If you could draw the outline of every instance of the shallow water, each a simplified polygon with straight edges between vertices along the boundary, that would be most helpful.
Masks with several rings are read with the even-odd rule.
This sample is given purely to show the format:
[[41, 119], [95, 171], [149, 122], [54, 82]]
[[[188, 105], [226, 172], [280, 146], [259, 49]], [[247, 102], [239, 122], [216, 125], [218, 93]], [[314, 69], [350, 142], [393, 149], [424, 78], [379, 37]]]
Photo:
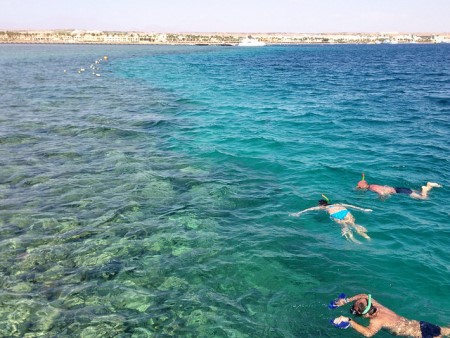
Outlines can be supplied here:
[[[117, 337], [341, 337], [343, 333], [327, 324], [329, 319], [348, 312], [348, 308], [330, 311], [325, 305], [340, 293], [371, 293], [377, 300], [406, 317], [448, 326], [450, 318], [450, 274], [448, 213], [450, 176], [450, 45], [354, 46], [276, 46], [252, 49], [224, 47], [0, 45], [0, 155], [2, 162], [0, 173], [0, 336]], [[356, 245], [341, 237], [340, 228], [323, 213], [313, 212], [294, 219], [287, 214], [313, 206], [323, 193], [335, 201], [374, 209], [373, 213], [353, 212], [359, 224], [366, 226], [372, 239]], [[429, 200], [415, 201], [402, 194], [382, 201], [373, 194], [354, 191], [363, 171], [370, 182], [418, 189], [429, 180], [441, 183], [444, 188], [432, 189]], [[93, 75], [90, 65], [106, 54], [110, 59], [95, 66], [100, 77]]]

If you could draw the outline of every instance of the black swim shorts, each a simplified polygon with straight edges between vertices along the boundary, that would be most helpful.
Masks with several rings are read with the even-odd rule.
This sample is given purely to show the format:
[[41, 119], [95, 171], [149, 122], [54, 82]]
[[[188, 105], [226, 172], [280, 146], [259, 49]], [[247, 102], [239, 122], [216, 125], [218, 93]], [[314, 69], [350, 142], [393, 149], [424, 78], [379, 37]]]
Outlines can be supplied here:
[[405, 194], [410, 195], [413, 191], [410, 189], [408, 188], [398, 187], [393, 188], [395, 189], [396, 193], [403, 194]]
[[430, 338], [437, 337], [441, 335], [441, 329], [440, 327], [433, 324], [427, 323], [429, 322], [420, 321], [420, 326], [422, 337], [423, 338]]

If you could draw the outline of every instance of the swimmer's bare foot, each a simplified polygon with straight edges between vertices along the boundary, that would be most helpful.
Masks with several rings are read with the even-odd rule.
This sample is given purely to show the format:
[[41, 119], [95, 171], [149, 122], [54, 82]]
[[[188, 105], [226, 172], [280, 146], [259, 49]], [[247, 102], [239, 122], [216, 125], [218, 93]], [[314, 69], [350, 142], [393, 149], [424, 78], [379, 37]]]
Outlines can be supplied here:
[[342, 229], [342, 236], [344, 237], [348, 240], [358, 244], [361, 244], [361, 242], [355, 239], [352, 232], [348, 229]]
[[361, 226], [357, 224], [354, 225], [356, 232], [357, 230], [357, 233], [368, 240], [372, 239], [367, 235], [367, 229], [362, 226]]
[[427, 182], [427, 186], [431, 188], [440, 188], [443, 186], [439, 184], [434, 182]]

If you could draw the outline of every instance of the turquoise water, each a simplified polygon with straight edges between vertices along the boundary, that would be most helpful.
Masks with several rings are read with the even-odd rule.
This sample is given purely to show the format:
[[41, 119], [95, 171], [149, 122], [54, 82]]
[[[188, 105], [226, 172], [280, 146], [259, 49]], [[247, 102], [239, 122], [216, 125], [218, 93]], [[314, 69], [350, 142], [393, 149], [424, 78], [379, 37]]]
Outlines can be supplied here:
[[[0, 336], [55, 337], [357, 337], [356, 332], [331, 328], [327, 320], [348, 312], [348, 308], [329, 310], [326, 304], [342, 292], [349, 295], [366, 292], [401, 315], [442, 325], [450, 324], [449, 192], [450, 174], [450, 45], [320, 46], [275, 46], [252, 49], [229, 47], [0, 45], [0, 241]], [[316, 205], [323, 192], [334, 201], [374, 209], [372, 213], [353, 212], [358, 222], [366, 227], [372, 239], [357, 245], [341, 237], [340, 228], [323, 213], [313, 212], [294, 219], [287, 214]], [[364, 171], [368, 182], [418, 188], [429, 180], [441, 183], [444, 188], [432, 189], [429, 200], [417, 201], [400, 194], [381, 201], [375, 194], [354, 189]], [[96, 65], [99, 76], [92, 75], [90, 64], [107, 54], [110, 60]]]

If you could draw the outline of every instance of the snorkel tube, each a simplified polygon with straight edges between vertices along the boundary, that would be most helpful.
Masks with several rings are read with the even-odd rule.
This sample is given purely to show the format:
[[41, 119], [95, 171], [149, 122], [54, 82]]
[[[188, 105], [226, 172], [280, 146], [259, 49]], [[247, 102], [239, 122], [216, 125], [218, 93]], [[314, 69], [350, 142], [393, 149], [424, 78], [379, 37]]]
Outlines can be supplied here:
[[322, 194], [321, 196], [326, 200], [328, 204], [331, 204], [331, 201], [330, 200], [326, 195]]
[[368, 294], [368, 304], [364, 311], [360, 314], [362, 315], [365, 315], [366, 314], [370, 311], [372, 303], [372, 301], [371, 294]]

